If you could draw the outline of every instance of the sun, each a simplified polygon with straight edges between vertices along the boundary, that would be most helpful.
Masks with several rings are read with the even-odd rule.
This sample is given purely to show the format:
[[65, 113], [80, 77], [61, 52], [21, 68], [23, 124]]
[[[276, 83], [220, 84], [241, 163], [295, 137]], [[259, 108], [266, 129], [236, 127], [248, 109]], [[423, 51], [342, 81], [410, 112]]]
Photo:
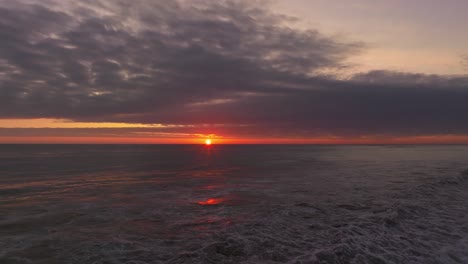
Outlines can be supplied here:
[[205, 145], [209, 145], [208, 146], [212, 144], [212, 143], [211, 139], [206, 139], [205, 141]]

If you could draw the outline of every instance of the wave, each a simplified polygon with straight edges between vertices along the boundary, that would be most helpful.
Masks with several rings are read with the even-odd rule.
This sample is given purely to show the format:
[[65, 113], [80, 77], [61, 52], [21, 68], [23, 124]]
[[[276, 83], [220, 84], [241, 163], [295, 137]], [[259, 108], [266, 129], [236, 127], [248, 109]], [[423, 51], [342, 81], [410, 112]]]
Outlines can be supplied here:
[[[441, 178], [433, 177], [414, 187], [377, 199], [372, 199], [362, 193], [363, 199], [346, 201], [333, 199], [321, 201], [301, 200], [302, 196], [298, 194], [289, 200], [260, 201], [254, 205], [235, 196], [184, 205], [167, 204], [163, 208], [147, 205], [114, 208], [93, 203], [75, 207], [53, 203], [41, 206], [40, 211], [15, 214], [8, 219], [0, 219], [0, 229], [5, 236], [0, 242], [0, 263], [33, 263], [39, 261], [46, 263], [114, 263], [118, 264], [181, 263], [374, 263], [468, 263], [468, 169], [456, 175]], [[17, 190], [10, 190], [7, 195], [14, 195]]]

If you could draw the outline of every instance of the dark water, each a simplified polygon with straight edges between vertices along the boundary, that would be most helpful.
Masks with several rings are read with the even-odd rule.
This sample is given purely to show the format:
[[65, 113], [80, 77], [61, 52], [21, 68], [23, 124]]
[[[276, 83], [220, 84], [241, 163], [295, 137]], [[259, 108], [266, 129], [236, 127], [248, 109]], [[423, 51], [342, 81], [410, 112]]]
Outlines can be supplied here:
[[0, 263], [125, 263], [132, 264], [155, 263], [468, 263], [468, 146], [219, 146], [194, 146], [2, 145], [0, 149]]

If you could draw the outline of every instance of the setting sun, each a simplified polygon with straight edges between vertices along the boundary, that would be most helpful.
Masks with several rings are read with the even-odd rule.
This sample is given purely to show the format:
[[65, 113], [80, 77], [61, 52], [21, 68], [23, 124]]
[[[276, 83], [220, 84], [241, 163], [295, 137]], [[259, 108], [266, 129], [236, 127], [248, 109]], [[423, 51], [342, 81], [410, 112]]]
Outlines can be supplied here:
[[205, 142], [206, 145], [211, 145], [212, 143], [211, 139], [206, 139]]

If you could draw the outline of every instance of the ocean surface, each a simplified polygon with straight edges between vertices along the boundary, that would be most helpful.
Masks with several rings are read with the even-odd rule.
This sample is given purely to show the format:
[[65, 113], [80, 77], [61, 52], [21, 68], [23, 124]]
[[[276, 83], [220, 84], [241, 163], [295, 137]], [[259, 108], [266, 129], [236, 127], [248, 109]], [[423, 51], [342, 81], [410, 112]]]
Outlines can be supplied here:
[[161, 263], [468, 263], [468, 146], [333, 146], [293, 145], [216, 145], [209, 147], [198, 145], [0, 145], [0, 263], [56, 264], [60, 263], [93, 264], [125, 263], [130, 264]]

